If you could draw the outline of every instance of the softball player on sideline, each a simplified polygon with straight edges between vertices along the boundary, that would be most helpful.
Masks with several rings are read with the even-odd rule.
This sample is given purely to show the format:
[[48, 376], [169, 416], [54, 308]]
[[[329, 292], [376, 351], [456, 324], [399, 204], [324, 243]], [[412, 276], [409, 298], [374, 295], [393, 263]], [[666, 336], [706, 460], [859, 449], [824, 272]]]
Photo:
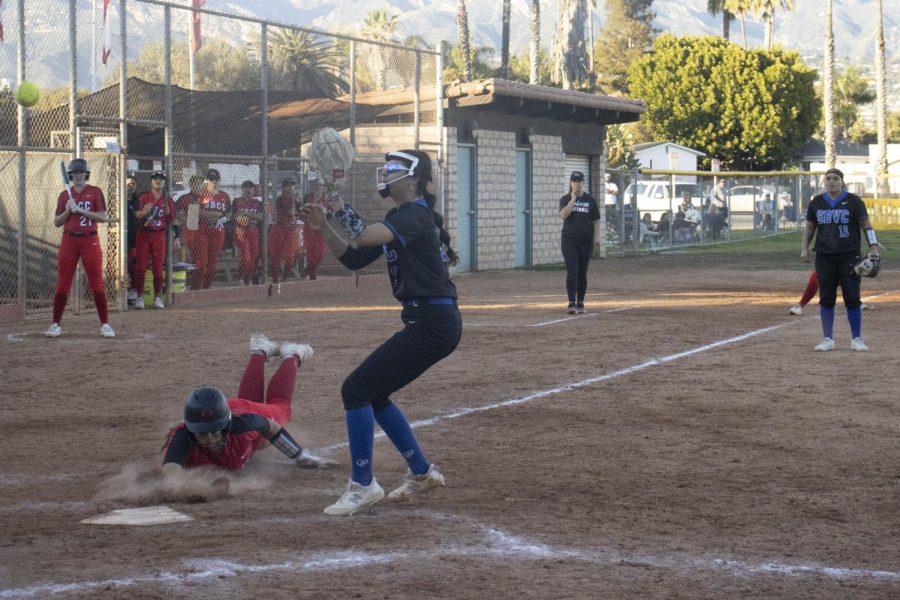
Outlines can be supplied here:
[[[291, 417], [294, 386], [299, 365], [314, 354], [310, 345], [289, 342], [277, 343], [260, 334], [253, 334], [250, 344], [251, 355], [241, 380], [237, 399], [228, 400], [217, 387], [197, 387], [188, 395], [184, 410], [184, 421], [171, 429], [164, 451], [163, 472], [179, 471], [184, 467], [210, 465], [229, 470], [239, 470], [249, 461], [254, 453], [269, 443], [303, 468], [319, 468], [334, 465], [333, 461], [313, 455], [299, 445], [285, 428]], [[267, 359], [280, 355], [283, 361], [270, 380], [267, 391], [264, 385], [264, 367]]]
[[838, 285], [840, 285], [851, 331], [851, 351], [869, 351], [861, 337], [862, 319], [860, 293], [860, 278], [852, 271], [860, 256], [860, 228], [864, 231], [870, 256], [878, 256], [877, 240], [864, 203], [859, 197], [843, 189], [843, 172], [832, 167], [825, 173], [825, 191], [813, 198], [808, 207], [800, 254], [801, 261], [809, 263], [809, 244], [815, 233], [815, 268], [819, 283], [820, 315], [824, 339], [815, 347], [815, 351], [829, 351], [835, 348], [833, 337], [834, 309]]
[[426, 458], [404, 414], [390, 399], [391, 394], [404, 387], [454, 350], [460, 341], [462, 329], [456, 291], [442, 257], [442, 248], [432, 211], [429, 207], [427, 185], [432, 180], [431, 161], [426, 154], [412, 150], [387, 152], [385, 165], [377, 169], [377, 189], [383, 198], [391, 197], [396, 204], [380, 223], [365, 224], [352, 208], [336, 199], [333, 216], [354, 241], [352, 245], [343, 240], [330, 225], [324, 207], [313, 204], [306, 205], [300, 210], [307, 227], [321, 231], [331, 251], [349, 269], [361, 269], [385, 254], [393, 294], [403, 305], [401, 316], [404, 327], [373, 352], [344, 381], [341, 391], [346, 417], [353, 474], [345, 493], [323, 512], [335, 516], [349, 515], [383, 500], [385, 493], [373, 476], [372, 462], [376, 421], [407, 462], [409, 468], [405, 481], [387, 496], [394, 500], [402, 500], [444, 485], [444, 476]]

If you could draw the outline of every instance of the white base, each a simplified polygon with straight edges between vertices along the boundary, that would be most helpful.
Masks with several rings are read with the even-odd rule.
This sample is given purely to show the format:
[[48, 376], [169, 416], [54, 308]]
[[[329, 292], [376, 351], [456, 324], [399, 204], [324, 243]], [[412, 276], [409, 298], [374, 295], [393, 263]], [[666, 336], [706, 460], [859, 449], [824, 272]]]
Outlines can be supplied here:
[[193, 520], [189, 516], [176, 511], [165, 505], [126, 509], [117, 509], [105, 514], [82, 520], [81, 523], [88, 524], [111, 525], [157, 525]]

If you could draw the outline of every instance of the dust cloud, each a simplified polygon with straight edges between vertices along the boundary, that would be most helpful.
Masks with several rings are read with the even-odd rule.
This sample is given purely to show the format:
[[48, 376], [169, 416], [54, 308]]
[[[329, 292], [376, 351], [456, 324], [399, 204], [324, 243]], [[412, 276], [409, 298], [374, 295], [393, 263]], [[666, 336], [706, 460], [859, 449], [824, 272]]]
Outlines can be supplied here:
[[94, 499], [98, 502], [112, 501], [141, 506], [170, 502], [202, 503], [209, 502], [249, 492], [268, 489], [273, 481], [266, 477], [254, 474], [240, 476], [212, 468], [194, 468], [172, 473], [163, 474], [160, 466], [141, 463], [132, 463], [124, 466], [119, 473], [109, 477], [102, 482]]

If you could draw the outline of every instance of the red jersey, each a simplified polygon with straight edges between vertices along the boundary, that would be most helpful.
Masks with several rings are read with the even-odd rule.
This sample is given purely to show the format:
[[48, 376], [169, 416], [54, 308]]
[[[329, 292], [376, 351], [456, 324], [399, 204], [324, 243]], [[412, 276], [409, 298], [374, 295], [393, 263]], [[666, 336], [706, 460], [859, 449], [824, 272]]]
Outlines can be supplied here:
[[[224, 450], [218, 454], [212, 452], [200, 446], [191, 447], [188, 452], [186, 461], [182, 466], [191, 467], [210, 465], [230, 470], [239, 470], [249, 461], [255, 451], [268, 442], [261, 431], [245, 431], [240, 433], [228, 433]], [[231, 409], [233, 418], [247, 414], [254, 415], [256, 419], [263, 413], [268, 405], [241, 399], [229, 399], [228, 404]], [[166, 450], [166, 457], [172, 456], [170, 449], [174, 440], [184, 435], [184, 425], [182, 422], [172, 430]], [[268, 431], [269, 425], [267, 420], [264, 426]]]
[[[73, 186], [72, 191], [72, 197], [81, 209], [90, 212], [102, 212], [106, 210], [104, 196], [102, 190], [95, 186], [87, 185], [78, 193]], [[78, 232], [83, 233], [97, 231], [97, 223], [83, 215], [72, 213], [63, 226], [63, 232]], [[56, 216], [65, 212], [69, 196], [65, 190], [60, 193], [57, 201]]]
[[[226, 214], [230, 211], [231, 203], [229, 195], [225, 192], [220, 190], [213, 194], [206, 189], [199, 194], [199, 199], [201, 210], [217, 211]], [[215, 224], [205, 222], [201, 219], [201, 226], [212, 227]]]
[[[234, 210], [236, 215], [240, 215], [261, 214], [263, 211], [263, 206], [261, 200], [254, 198], [246, 198], [242, 196], [234, 200]], [[255, 228], [259, 226], [259, 222], [255, 220], [249, 219], [247, 225], [243, 226], [239, 223], [237, 223], [237, 227]]]
[[285, 227], [295, 227], [296, 223], [295, 208], [296, 198], [283, 194], [276, 200], [276, 224]]
[[138, 210], [143, 210], [146, 206], [151, 205], [155, 206], [151, 213], [148, 213], [148, 218], [141, 219], [140, 228], [146, 231], [158, 231], [165, 230], [172, 220], [175, 208], [172, 199], [164, 195], [159, 198], [154, 198], [152, 192], [148, 191], [141, 194], [138, 203]]
[[182, 212], [186, 211], [189, 205], [196, 203], [199, 199], [199, 195], [195, 193], [191, 192], [181, 196], [175, 204], [176, 208], [178, 212]]

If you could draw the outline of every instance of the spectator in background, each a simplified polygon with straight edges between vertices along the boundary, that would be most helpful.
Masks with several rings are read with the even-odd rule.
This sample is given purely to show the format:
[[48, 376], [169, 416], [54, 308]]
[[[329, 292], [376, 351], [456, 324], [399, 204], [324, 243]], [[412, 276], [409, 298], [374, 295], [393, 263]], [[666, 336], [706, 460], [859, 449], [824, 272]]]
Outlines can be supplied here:
[[277, 199], [275, 205], [275, 221], [268, 229], [268, 248], [270, 273], [273, 283], [278, 284], [289, 277], [299, 252], [299, 243], [297, 231], [297, 217], [296, 212], [301, 201], [295, 188], [296, 182], [293, 177], [287, 177], [282, 182], [282, 193]]
[[656, 230], [659, 235], [659, 242], [665, 244], [669, 243], [670, 237], [670, 230], [672, 222], [671, 215], [671, 211], [667, 210], [662, 215], [656, 227]]
[[766, 193], [761, 201], [758, 202], [759, 218], [760, 227], [764, 230], [770, 230], [774, 229], [774, 202], [770, 193]]
[[604, 177], [605, 183], [605, 196], [606, 194], [605, 204], [617, 204], [619, 189], [616, 183], [614, 183], [611, 179], [610, 173], [605, 173]]
[[785, 220], [791, 223], [796, 223], [797, 218], [797, 213], [796, 208], [793, 203], [790, 194], [784, 192], [780, 195], [782, 211], [782, 215]]
[[241, 185], [242, 195], [234, 201], [235, 226], [233, 236], [235, 246], [240, 258], [238, 275], [246, 286], [258, 282], [258, 262], [260, 247], [260, 229], [264, 215], [262, 202], [260, 198], [254, 197], [255, 185], [252, 181], [246, 180]]
[[225, 241], [225, 227], [231, 212], [231, 199], [227, 193], [219, 189], [219, 183], [222, 177], [217, 169], [208, 169], [206, 176], [206, 186], [199, 195], [199, 226], [196, 236], [196, 248], [195, 263], [198, 272], [196, 278], [197, 289], [206, 289], [210, 287], [215, 274], [218, 258]]
[[[317, 280], [317, 271], [327, 253], [327, 247], [322, 234], [311, 227], [303, 227], [303, 237], [305, 249], [305, 263], [302, 276], [313, 280]], [[317, 172], [313, 171], [308, 173], [309, 190], [304, 199], [304, 204], [315, 204], [323, 206], [328, 214], [333, 208], [325, 197], [326, 190], [319, 178]]]
[[134, 214], [138, 207], [139, 197], [136, 191], [137, 186], [135, 177], [133, 173], [130, 173], [126, 179], [126, 213], [127, 217], [126, 224], [127, 254], [127, 268], [129, 278], [127, 296], [127, 302], [130, 304], [134, 303], [138, 297], [135, 287], [136, 282], [135, 275], [135, 268], [136, 260], [135, 247], [137, 228], [136, 219]]
[[642, 246], [645, 242], [649, 244], [651, 249], [655, 249], [657, 245], [657, 240], [660, 235], [653, 223], [651, 213], [645, 212], [639, 224], [639, 242]]
[[[196, 267], [198, 261], [199, 217], [199, 203], [200, 193], [204, 186], [203, 176], [195, 175], [189, 178], [189, 191], [175, 200], [176, 214], [176, 222], [179, 227], [181, 239], [189, 254], [191, 263]], [[189, 273], [189, 277], [187, 282], [191, 289], [197, 289], [197, 278], [198, 272], [195, 267]], [[189, 213], [194, 213], [193, 218], [189, 218]]]
[[167, 230], [175, 216], [175, 207], [171, 198], [167, 195], [165, 190], [166, 176], [163, 171], [154, 171], [150, 181], [151, 185], [150, 190], [141, 194], [135, 216], [138, 227], [136, 239], [136, 264], [135, 269], [137, 297], [135, 303], [137, 309], [144, 309], [144, 280], [149, 256], [152, 266], [154, 298], [154, 306], [159, 309], [165, 308], [161, 297], [166, 256]]

